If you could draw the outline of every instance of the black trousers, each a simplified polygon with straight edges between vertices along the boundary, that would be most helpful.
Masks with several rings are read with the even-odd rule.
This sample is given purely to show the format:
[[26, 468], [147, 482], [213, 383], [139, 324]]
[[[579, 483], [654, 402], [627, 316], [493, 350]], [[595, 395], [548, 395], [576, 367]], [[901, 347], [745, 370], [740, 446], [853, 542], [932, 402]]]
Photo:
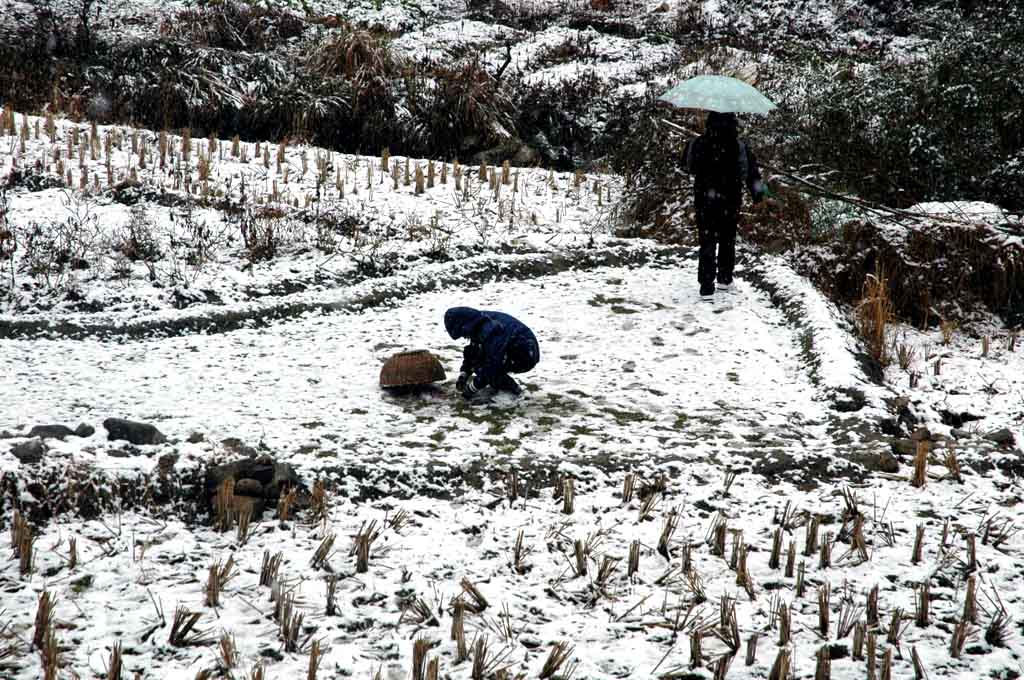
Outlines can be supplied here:
[[697, 219], [699, 246], [698, 280], [703, 294], [713, 292], [715, 281], [724, 284], [732, 283], [735, 260], [735, 246], [739, 207], [718, 203], [697, 210]]
[[[496, 389], [517, 393], [521, 390], [515, 380], [508, 373], [526, 373], [536, 365], [539, 354], [534, 342], [532, 352], [525, 348], [525, 356], [518, 356], [518, 353], [524, 353], [518, 343], [513, 343], [503, 361], [504, 371], [495, 376], [490, 385]], [[485, 364], [486, 356], [481, 345], [472, 342], [463, 349], [463, 362], [459, 372], [470, 374], [477, 372]]]

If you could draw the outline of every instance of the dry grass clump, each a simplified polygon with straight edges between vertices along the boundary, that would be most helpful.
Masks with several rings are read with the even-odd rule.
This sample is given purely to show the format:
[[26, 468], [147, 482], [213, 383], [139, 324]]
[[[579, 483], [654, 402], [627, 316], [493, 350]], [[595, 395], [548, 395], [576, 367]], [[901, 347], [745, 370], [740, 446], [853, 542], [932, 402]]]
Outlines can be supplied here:
[[212, 639], [206, 630], [201, 630], [196, 628], [202, 614], [198, 612], [190, 612], [186, 607], [179, 605], [176, 609], [168, 638], [169, 645], [176, 647], [200, 646], [212, 643]]
[[315, 46], [307, 58], [306, 65], [314, 75], [327, 78], [341, 76], [359, 81], [366, 81], [391, 77], [399, 71], [400, 63], [392, 51], [385, 38], [366, 30], [361, 30], [348, 23], [344, 23], [337, 26], [332, 34]]
[[893, 319], [894, 308], [890, 293], [890, 283], [883, 268], [879, 267], [874, 274], [868, 274], [863, 285], [861, 300], [856, 306], [856, 326], [859, 334], [866, 344], [869, 354], [884, 367], [890, 363], [889, 343], [890, 325]]

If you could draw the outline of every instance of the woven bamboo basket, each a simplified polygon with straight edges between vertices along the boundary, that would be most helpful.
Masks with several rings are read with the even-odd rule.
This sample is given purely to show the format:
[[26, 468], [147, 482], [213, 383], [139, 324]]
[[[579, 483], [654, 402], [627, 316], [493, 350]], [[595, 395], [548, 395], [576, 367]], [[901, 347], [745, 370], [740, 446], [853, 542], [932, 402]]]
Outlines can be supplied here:
[[380, 385], [385, 388], [423, 385], [446, 380], [446, 374], [438, 357], [427, 350], [413, 350], [396, 354], [387, 359], [381, 369], [380, 376]]

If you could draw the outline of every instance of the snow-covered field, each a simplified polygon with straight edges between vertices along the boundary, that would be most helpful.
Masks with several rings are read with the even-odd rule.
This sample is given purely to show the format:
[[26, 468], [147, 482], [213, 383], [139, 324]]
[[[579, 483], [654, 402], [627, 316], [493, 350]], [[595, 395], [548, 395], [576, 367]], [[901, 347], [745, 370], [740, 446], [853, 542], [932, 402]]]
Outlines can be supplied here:
[[[42, 463], [22, 463], [2, 444], [0, 464], [25, 503], [45, 470], [92, 470], [143, 482], [172, 460], [171, 479], [236, 456], [236, 439], [293, 466], [308, 487], [322, 479], [330, 500], [327, 516], [278, 521], [270, 507], [245, 539], [210, 529], [203, 516], [169, 516], [159, 506], [83, 520], [64, 515], [37, 529], [33, 571], [22, 576], [18, 559], [3, 563], [0, 668], [10, 679], [38, 677], [42, 662], [32, 643], [40, 593], [56, 596], [55, 631], [66, 676], [105, 676], [113, 643], [121, 643], [124, 677], [193, 678], [203, 671], [241, 678], [261, 662], [269, 679], [308, 674], [312, 641], [322, 650], [318, 677], [409, 677], [415, 640], [424, 639], [445, 677], [473, 677], [474, 640], [487, 638], [483, 677], [708, 677], [719, 664], [732, 663], [727, 677], [766, 678], [781, 650], [791, 655], [791, 677], [813, 677], [823, 648], [836, 678], [863, 678], [869, 652], [854, 643], [853, 622], [867, 622], [867, 593], [878, 585], [877, 668], [892, 649], [892, 677], [910, 677], [914, 652], [932, 678], [1012, 677], [1019, 669], [1020, 539], [1015, 530], [1020, 453], [986, 438], [1003, 427], [1021, 441], [1024, 348], [1009, 349], [1007, 332], [992, 328], [988, 355], [961, 331], [945, 346], [937, 334], [898, 329], [898, 343], [917, 348], [910, 368], [922, 374], [912, 390], [896, 365], [879, 385], [863, 376], [847, 319], [779, 260], [747, 254], [737, 295], [710, 306], [697, 303], [694, 261], [688, 251], [620, 242], [610, 237], [618, 178], [573, 176], [521, 170], [517, 194], [497, 200], [473, 167], [465, 182], [479, 193], [478, 213], [459, 211], [452, 179], [420, 194], [379, 176], [379, 158], [331, 157], [349, 192], [331, 198], [365, 220], [435, 215], [451, 233], [452, 263], [423, 257], [428, 241], [393, 232], [386, 241], [402, 263], [389, 277], [357, 277], [357, 237], [341, 234], [330, 267], [353, 275], [304, 290], [272, 290], [252, 301], [241, 291], [271, 284], [287, 272], [309, 276], [329, 256], [300, 234], [273, 258], [248, 270], [241, 244], [225, 242], [189, 285], [216, 290], [219, 299], [177, 309], [139, 261], [113, 283], [110, 262], [75, 273], [75, 288], [98, 312], [56, 297], [39, 276], [17, 271], [19, 303], [9, 304], [3, 323], [46, 319], [106, 327], [106, 335], [67, 338], [60, 331], [0, 341], [2, 428], [20, 435], [36, 424], [85, 422], [100, 430], [87, 438], [47, 439]], [[538, 331], [543, 357], [519, 401], [498, 394], [487, 404], [465, 404], [448, 382], [415, 395], [391, 395], [377, 388], [378, 366], [395, 351], [426, 346], [439, 354], [451, 378], [461, 349], [443, 333], [442, 312], [457, 303], [511, 311]], [[305, 314], [207, 333], [131, 335], [118, 326], [256, 310], [291, 300], [311, 305]], [[899, 439], [878, 432], [900, 396], [934, 441], [926, 486], [912, 487], [910, 455], [899, 455], [896, 472], [881, 459]], [[8, 193], [15, 232], [36, 220], [58, 219], [79, 194], [19, 189]], [[278, 582], [303, 618], [296, 643], [284, 642], [270, 587], [258, 585], [265, 554], [283, 553]], [[272, 188], [275, 168], [216, 156], [212, 185]], [[108, 441], [100, 422], [114, 415], [154, 423], [170, 441], [136, 448]], [[91, 202], [100, 241], [114, 239], [132, 210], [99, 194]], [[465, 578], [489, 603], [465, 614], [467, 661], [449, 634]], [[177, 606], [196, 612], [209, 640], [177, 647], [168, 638]], [[597, 250], [645, 254], [622, 262], [516, 270], [521, 263], [578, 257]], [[962, 616], [968, 577], [977, 589], [978, 614], [957, 659], [949, 642]], [[237, 568], [213, 607], [205, 592], [210, 564], [232, 558]], [[371, 546], [367, 572], [358, 572], [350, 541], [373, 519], [382, 531]], [[162, 249], [171, 249], [174, 209], [144, 202]], [[149, 165], [139, 182], [181, 198], [183, 191]], [[502, 199], [515, 226], [498, 221], [486, 240], [473, 221], [501, 210]], [[282, 213], [301, 214], [308, 180], [288, 183], [300, 207], [278, 201]], [[566, 665], [545, 675], [544, 666], [556, 643], [568, 644]], [[360, 290], [399, 290], [362, 306], [347, 304]], [[575, 498], [571, 515], [553, 491], [573, 479]], [[950, 477], [942, 459], [952, 448], [962, 465], [962, 482]], [[233, 228], [216, 209], [201, 209], [202, 218], [226, 231]], [[915, 620], [922, 583], [928, 585], [929, 619]], [[331, 534], [337, 538], [323, 563], [311, 567], [314, 553]], [[714, 525], [726, 521], [724, 555], [714, 555]], [[856, 413], [838, 407], [852, 389], [865, 395]], [[943, 422], [943, 410], [977, 417], [959, 428]], [[350, 192], [376, 162], [373, 191]], [[779, 568], [768, 566], [777, 529], [782, 553]], [[335, 610], [325, 613], [330, 576], [336, 577]], [[46, 152], [42, 141], [18, 159], [21, 166]], [[291, 149], [285, 163], [301, 174], [301, 149]], [[158, 281], [172, 277], [163, 257], [153, 263]], [[820, 524], [818, 545], [806, 550], [810, 524]], [[636, 474], [633, 498], [622, 499], [626, 475]], [[920, 560], [913, 560], [915, 531], [924, 527]], [[822, 624], [819, 601], [828, 587], [828, 620]], [[227, 660], [217, 641], [226, 635], [235, 651]], [[793, 576], [784, 575], [790, 543], [795, 551]], [[756, 636], [757, 655], [746, 665], [747, 642]], [[637, 572], [629, 574], [629, 552], [636, 544]], [[734, 607], [739, 652], [732, 657]], [[76, 565], [69, 564], [71, 538], [76, 539]], [[469, 277], [478, 265], [494, 275]]]
[[[456, 165], [454, 160], [350, 155], [293, 142], [195, 138], [16, 113], [13, 135], [0, 124], [0, 179], [18, 177], [0, 203], [0, 553], [0, 680], [47, 678], [574, 678], [1015, 678], [1024, 673], [1022, 539], [1018, 532], [1024, 463], [1024, 342], [994, 320], [942, 332], [894, 326], [893, 363], [877, 381], [867, 375], [849, 311], [838, 309], [780, 259], [742, 247], [737, 294], [700, 304], [692, 249], [616, 238], [624, 180], [607, 174]], [[926, 41], [887, 35], [860, 2], [583, 1], [295, 0], [290, 9], [389, 33], [391, 50], [410, 61], [479, 58], [492, 72], [505, 64], [533, 86], [595, 78], [634, 95], [710, 65], [687, 64], [667, 35], [681, 19], [757, 34], [773, 27], [831, 38], [831, 53], [883, 52], [911, 58]], [[443, 312], [456, 304], [511, 312], [537, 331], [542, 358], [519, 399], [500, 394], [469, 404], [453, 391], [462, 348], [443, 332]], [[251, 455], [291, 465], [318, 506], [304, 493], [286, 520], [271, 503], [247, 531], [217, 531], [202, 479], [209, 466]], [[168, 28], [160, 20], [192, 2], [124, 2], [104, 4], [96, 29], [107, 39], [147, 39]], [[393, 353], [419, 347], [437, 353], [449, 379], [409, 395], [378, 387], [379, 367]], [[109, 440], [103, 420], [113, 417], [151, 423], [168, 441], [144, 446]], [[14, 517], [40, 517], [39, 508], [81, 504], [91, 492], [105, 509], [97, 518], [64, 513], [21, 530]], [[82, 437], [30, 439], [31, 427], [58, 423], [96, 428]], [[742, 69], [765, 60], [734, 50], [708, 56]], [[191, 636], [171, 632], [179, 606], [197, 616]], [[9, 17], [31, 17], [30, 3], [0, 0]], [[223, 567], [219, 598], [208, 593], [211, 566]], [[45, 600], [56, 601], [49, 625], [38, 616]]]

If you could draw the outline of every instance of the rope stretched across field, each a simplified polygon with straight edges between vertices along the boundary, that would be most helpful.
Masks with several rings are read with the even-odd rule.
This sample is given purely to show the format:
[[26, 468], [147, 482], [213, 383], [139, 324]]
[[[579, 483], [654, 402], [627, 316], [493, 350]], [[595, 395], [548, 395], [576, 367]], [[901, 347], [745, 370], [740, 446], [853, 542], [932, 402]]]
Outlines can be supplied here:
[[[984, 222], [969, 220], [965, 214], [962, 219], [946, 215], [937, 215], [895, 208], [847, 194], [837, 192], [807, 178], [799, 175], [795, 171], [782, 168], [759, 160], [759, 165], [773, 173], [776, 178], [780, 178], [796, 191], [819, 198], [826, 198], [846, 203], [861, 209], [884, 215], [911, 219], [924, 220], [967, 226], [991, 225]], [[668, 120], [656, 118], [656, 121], [690, 137], [697, 137], [700, 133]], [[1024, 216], [1002, 211], [1004, 216], [1020, 218]]]

